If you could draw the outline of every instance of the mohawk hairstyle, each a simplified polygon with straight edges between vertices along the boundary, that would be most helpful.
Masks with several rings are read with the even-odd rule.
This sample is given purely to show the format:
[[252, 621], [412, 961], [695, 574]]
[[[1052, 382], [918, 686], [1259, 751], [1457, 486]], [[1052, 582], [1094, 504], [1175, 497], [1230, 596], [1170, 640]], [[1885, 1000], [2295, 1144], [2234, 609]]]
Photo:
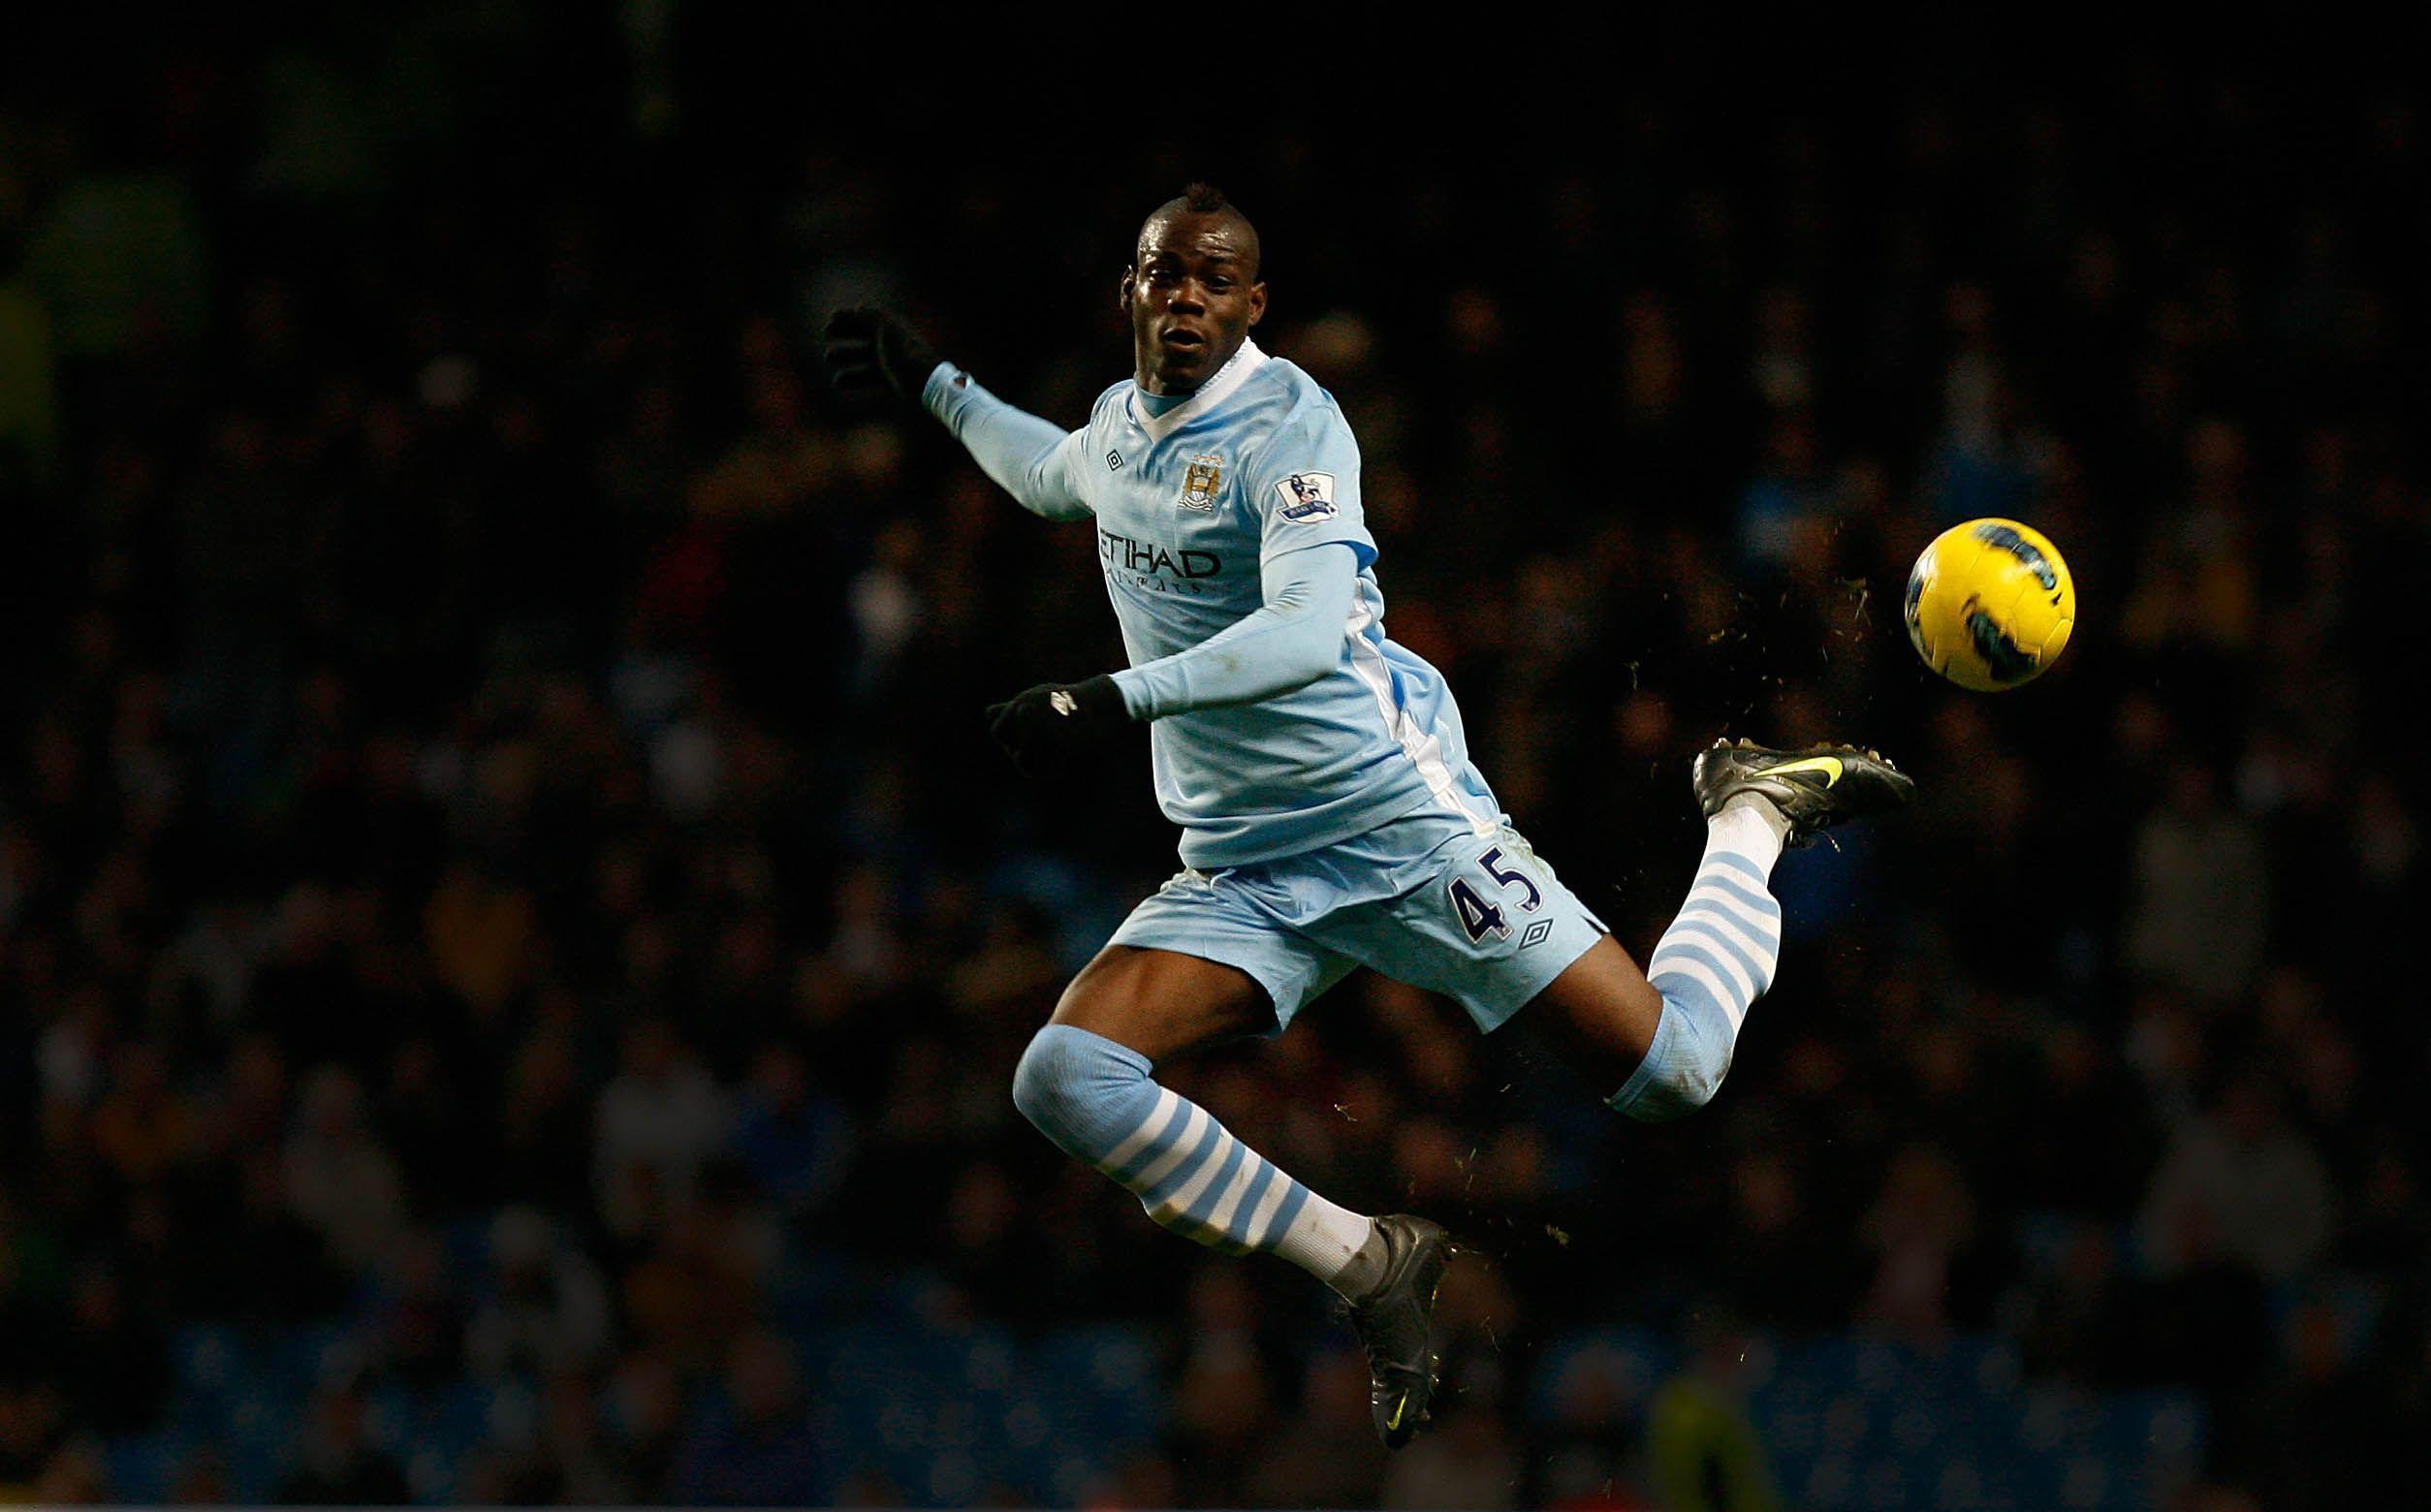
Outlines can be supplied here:
[[1142, 226], [1142, 235], [1161, 217], [1177, 214], [1218, 215], [1228, 216], [1238, 223], [1241, 234], [1242, 249], [1253, 279], [1261, 275], [1262, 251], [1256, 231], [1247, 216], [1222, 190], [1203, 180], [1193, 180], [1184, 186], [1181, 195], [1157, 207]]

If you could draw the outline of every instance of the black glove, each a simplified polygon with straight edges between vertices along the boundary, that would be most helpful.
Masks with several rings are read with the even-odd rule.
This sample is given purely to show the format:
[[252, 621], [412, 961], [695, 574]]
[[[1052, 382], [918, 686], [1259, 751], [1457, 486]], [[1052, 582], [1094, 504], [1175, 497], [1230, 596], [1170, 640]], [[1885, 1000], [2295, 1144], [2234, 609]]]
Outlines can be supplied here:
[[926, 383], [940, 360], [936, 353], [910, 324], [892, 312], [871, 306], [838, 310], [829, 321], [822, 334], [823, 356], [835, 388], [848, 401], [865, 404], [895, 397], [918, 408]]
[[1100, 675], [1075, 684], [1039, 684], [987, 709], [994, 737], [1026, 774], [1036, 777], [1059, 772], [1076, 753], [1128, 720], [1129, 714], [1121, 692], [1111, 675]]

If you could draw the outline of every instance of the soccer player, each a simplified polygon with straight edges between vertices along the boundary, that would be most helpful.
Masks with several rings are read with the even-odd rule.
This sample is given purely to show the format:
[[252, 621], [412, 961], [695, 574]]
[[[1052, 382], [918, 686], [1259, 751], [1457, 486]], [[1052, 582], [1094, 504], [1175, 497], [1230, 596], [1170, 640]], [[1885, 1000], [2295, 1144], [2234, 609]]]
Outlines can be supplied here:
[[1438, 1368], [1429, 1339], [1435, 1293], [1450, 1248], [1444, 1230], [1420, 1216], [1347, 1212], [1273, 1165], [1152, 1075], [1167, 1059], [1247, 1033], [1274, 1033], [1358, 963], [1460, 1001], [1484, 1032], [1521, 1016], [1539, 1025], [1633, 1118], [1669, 1119], [1706, 1103], [1724, 1077], [1745, 1014], [1773, 978], [1781, 929], [1768, 876], [1784, 843], [1905, 801], [1912, 784], [1876, 753], [1842, 744], [1793, 752], [1719, 741], [1692, 765], [1709, 838], [1689, 897], [1643, 971], [1509, 824], [1468, 754], [1458, 708], [1437, 670], [1385, 636], [1374, 542], [1362, 520], [1358, 450], [1338, 406], [1308, 373], [1249, 339], [1268, 306], [1256, 230], [1217, 190], [1196, 184], [1148, 216], [1119, 288], [1133, 335], [1134, 374], [1098, 396], [1087, 425], [1071, 433], [995, 398], [887, 311], [844, 310], [828, 325], [825, 360], [846, 396], [896, 397], [933, 414], [1018, 502], [1052, 520], [1093, 520], [1096, 556], [1129, 653], [1125, 670], [1029, 688], [989, 710], [996, 738], [1030, 773], [1070, 761], [1097, 732], [1148, 720], [1160, 807], [1181, 828], [1184, 869], [1139, 905], [1067, 989], [1018, 1065], [1013, 1100], [1049, 1139], [1133, 1191], [1157, 1222], [1224, 1251], [1269, 1251], [1305, 1269], [1344, 1297], [1371, 1362], [1373, 1421], [1386, 1444], [1399, 1448], [1426, 1422]]

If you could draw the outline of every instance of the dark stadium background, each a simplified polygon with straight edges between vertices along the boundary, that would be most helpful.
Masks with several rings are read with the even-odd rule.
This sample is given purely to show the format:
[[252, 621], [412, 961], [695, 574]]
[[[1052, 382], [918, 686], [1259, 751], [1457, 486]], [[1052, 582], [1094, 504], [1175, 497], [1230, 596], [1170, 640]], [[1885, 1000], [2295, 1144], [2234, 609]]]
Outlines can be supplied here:
[[[136, 24], [104, 9], [33, 18], [0, 75], [0, 1496], [24, 1499], [1906, 1508], [2348, 1508], [2418, 1496], [2431, 1409], [2422, 994], [2412, 970], [2425, 898], [2417, 644], [2425, 540], [2425, 108], [2402, 56], [2127, 42], [2053, 74], [1955, 29], [1879, 39], [1862, 69], [1751, 34], [1643, 42], [1610, 61], [1552, 38], [1420, 61], [1302, 38], [1282, 15], [863, 28], [671, 1], [612, 7], [460, 3]], [[1113, 283], [1140, 215], [1193, 176], [1222, 183], [1264, 231], [1275, 307], [1260, 339], [1328, 384], [1357, 427], [1394, 634], [1446, 669], [1505, 807], [1636, 951], [1651, 945], [1697, 854], [1686, 759], [1718, 733], [1879, 742], [1923, 783], [1914, 812], [1783, 865], [1790, 942], [1719, 1101], [1678, 1126], [1626, 1125], [1525, 1044], [1479, 1041], [1447, 1004], [1359, 977], [1286, 1036], [1179, 1071], [1176, 1085], [1338, 1200], [1440, 1216], [1474, 1246], [1442, 1296], [1453, 1394], [1433, 1434], [1390, 1461], [1372, 1439], [1352, 1339], [1297, 1272], [1179, 1243], [1017, 1119], [1010, 1067], [1065, 976], [1175, 861], [1135, 748], [1073, 782], [1026, 785], [984, 742], [983, 703], [1118, 655], [1087, 538], [1023, 516], [929, 425], [840, 414], [819, 381], [811, 332], [841, 302], [893, 301], [1002, 394], [1068, 424], [1127, 365]], [[1987, 513], [2032, 520], [2069, 554], [2083, 617], [2056, 672], [1997, 698], [1934, 684], [1907, 650], [1896, 609], [1907, 562], [1942, 525]]]

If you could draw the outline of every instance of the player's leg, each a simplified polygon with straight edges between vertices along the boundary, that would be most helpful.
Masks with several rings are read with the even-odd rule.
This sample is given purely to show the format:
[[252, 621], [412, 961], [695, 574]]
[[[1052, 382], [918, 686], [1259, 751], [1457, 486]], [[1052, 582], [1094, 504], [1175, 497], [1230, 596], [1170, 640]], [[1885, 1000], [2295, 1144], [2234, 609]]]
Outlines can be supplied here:
[[1642, 973], [1625, 950], [1607, 938], [1581, 955], [1524, 1010], [1528, 1024], [1559, 1041], [1583, 1072], [1617, 1089], [1608, 1100], [1617, 1111], [1651, 1122], [1684, 1116], [1710, 1100], [1730, 1066], [1740, 1029], [1752, 1003], [1772, 985], [1781, 941], [1781, 909], [1769, 891], [1770, 874], [1785, 843], [1802, 843], [1825, 826], [1904, 803], [1913, 784], [1876, 753], [1842, 746], [1800, 752], [1769, 751], [1743, 743], [1717, 746], [1698, 757], [1693, 781], [1709, 823], [1706, 847], [1686, 901]]
[[1116, 944], [1103, 948], [1065, 988], [1051, 1018], [1051, 1024], [1062, 1024], [1112, 1040], [1155, 1063], [1275, 1027], [1276, 1012], [1265, 988], [1249, 972], [1237, 965], [1169, 949]]
[[1315, 1193], [1242, 1142], [1202, 1108], [1152, 1079], [1157, 1063], [1242, 1035], [1274, 1030], [1348, 970], [1351, 963], [1262, 913], [1246, 892], [1185, 872], [1143, 904], [1066, 990], [1049, 1024], [1033, 1039], [1017, 1071], [1014, 1099], [1027, 1118], [1061, 1148], [1132, 1190], [1157, 1223], [1226, 1252], [1267, 1251], [1300, 1266], [1345, 1297], [1371, 1357], [1375, 1421], [1388, 1445], [1405, 1443], [1423, 1422], [1435, 1373], [1426, 1318], [1450, 1247], [1438, 1226], [1401, 1213], [1370, 1218]]
[[[1067, 987], [1050, 1022], [1032, 1040], [1017, 1069], [1013, 1098], [1025, 1116], [1055, 1143], [1134, 1192], [1156, 1223], [1227, 1252], [1265, 1251], [1279, 1255], [1354, 1298], [1373, 1284], [1385, 1258], [1373, 1222], [1310, 1189], [1237, 1138], [1205, 1109], [1153, 1080], [1157, 1064], [1209, 1046], [1278, 1027], [1277, 1001], [1259, 976], [1311, 985], [1341, 976], [1320, 961], [1290, 962], [1291, 940], [1236, 939], [1216, 916], [1223, 900], [1209, 898], [1189, 906], [1188, 932], [1194, 947], [1214, 954], [1117, 943], [1108, 945]], [[1178, 890], [1168, 888], [1124, 925], [1133, 937], [1158, 933], [1143, 926], [1173, 910]], [[1246, 965], [1213, 958], [1233, 955]]]
[[1628, 952], [1608, 935], [1596, 941], [1512, 1018], [1558, 1051], [1563, 1060], [1599, 1087], [1625, 1086], [1646, 1060], [1662, 1022], [1665, 1001]]

